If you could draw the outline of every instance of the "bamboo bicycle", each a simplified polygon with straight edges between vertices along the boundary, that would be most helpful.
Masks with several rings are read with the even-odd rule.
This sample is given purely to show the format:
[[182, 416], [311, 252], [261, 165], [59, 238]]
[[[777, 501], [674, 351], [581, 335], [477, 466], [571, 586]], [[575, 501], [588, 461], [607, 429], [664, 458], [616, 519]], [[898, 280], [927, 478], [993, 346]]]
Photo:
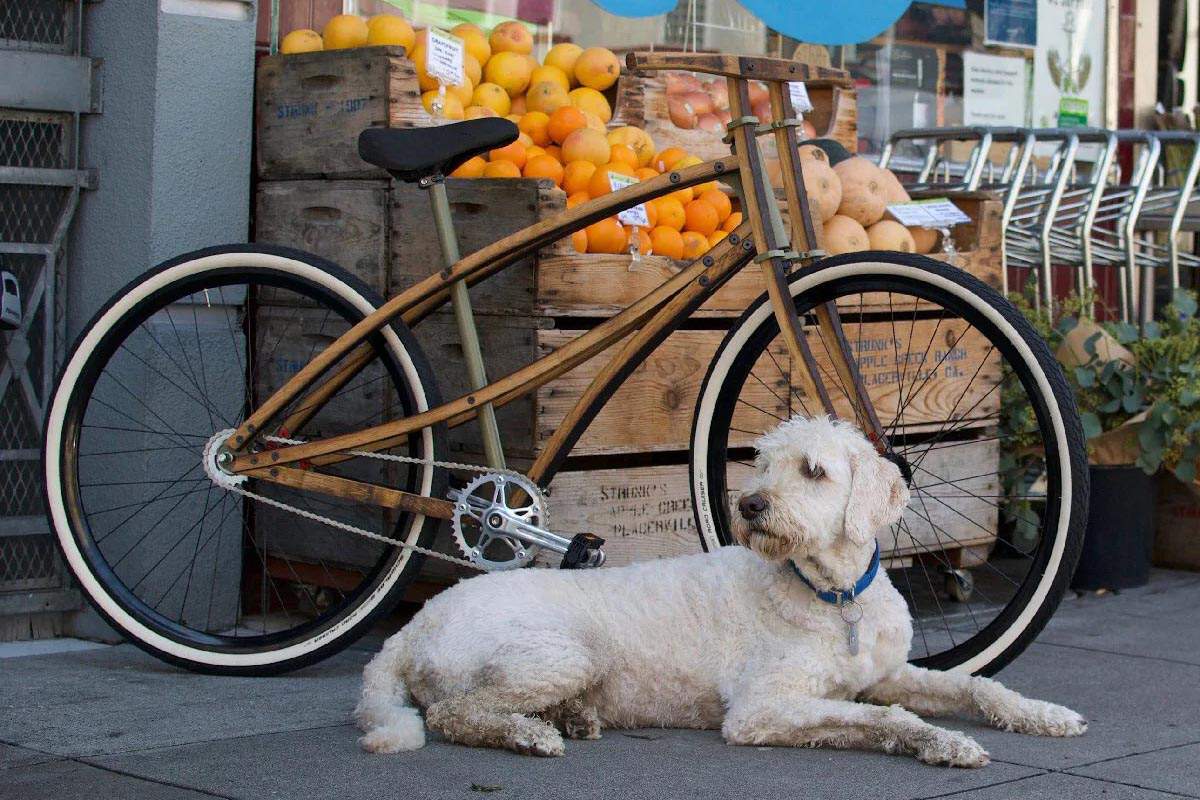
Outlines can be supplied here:
[[[433, 129], [364, 131], [359, 143], [363, 158], [429, 190], [447, 266], [385, 302], [339, 267], [298, 250], [248, 245], [215, 247], [174, 258], [135, 279], [96, 315], [74, 346], [47, 411], [45, 475], [49, 513], [66, 559], [98, 611], [136, 644], [168, 661], [201, 671], [272, 674], [313, 662], [346, 646], [396, 603], [428, 554], [485, 570], [525, 566], [539, 553], [562, 553], [566, 566], [598, 566], [604, 555], [595, 536], [554, 532], [543, 493], [589, 423], [637, 364], [741, 269], [758, 264], [766, 289], [731, 329], [711, 362], [695, 411], [690, 457], [692, 497], [702, 548], [730, 545], [729, 495], [753, 458], [753, 438], [793, 413], [851, 416], [911, 480], [914, 502], [885, 544], [895, 585], [907, 596], [916, 618], [913, 659], [926, 666], [991, 674], [1017, 655], [1039, 631], [1061, 598], [1079, 550], [1088, 494], [1083, 442], [1071, 394], [1043, 340], [1005, 299], [963, 271], [924, 257], [879, 251], [819, 259], [801, 171], [788, 81], [845, 81], [845, 73], [782, 60], [718, 55], [635, 53], [627, 59], [633, 70], [685, 69], [725, 77], [730, 88], [732, 156], [673, 171], [606, 195], [459, 258], [442, 177], [468, 158], [514, 140], [516, 127], [504, 119], [482, 119]], [[729, 182], [740, 195], [746, 221], [713, 249], [614, 316], [543, 358], [496, 380], [486, 378], [467, 288], [570, 232], [646, 200], [713, 180]], [[532, 464], [520, 472], [507, 468], [494, 411], [611, 348], [611, 355]], [[974, 597], [954, 605], [942, 596], [943, 578], [960, 574], [947, 554], [958, 544], [946, 522], [965, 499], [1002, 530], [989, 558], [977, 567]], [[448, 402], [410, 329], [451, 301], [474, 389]], [[446, 430], [477, 420], [488, 464], [452, 463], [445, 452]], [[757, 135], [775, 136], [791, 223], [787, 228], [762, 164]], [[749, 113], [749, 79], [767, 82], [774, 122], [762, 127]], [[872, 358], [873, 341], [892, 353], [889, 371], [865, 385], [858, 360]], [[295, 532], [315, 525], [328, 539], [316, 555]], [[454, 556], [434, 546], [435, 532], [448, 520]]]

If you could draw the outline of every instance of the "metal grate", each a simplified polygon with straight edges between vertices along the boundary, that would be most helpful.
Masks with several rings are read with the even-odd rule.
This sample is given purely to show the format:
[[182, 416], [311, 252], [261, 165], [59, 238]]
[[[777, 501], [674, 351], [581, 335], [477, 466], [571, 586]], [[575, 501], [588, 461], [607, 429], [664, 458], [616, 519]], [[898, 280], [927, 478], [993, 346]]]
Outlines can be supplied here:
[[40, 49], [66, 52], [74, 47], [70, 37], [73, 4], [59, 0], [6, 0], [0, 3], [0, 45], [7, 49]]
[[68, 131], [72, 115], [64, 114], [30, 112], [0, 109], [0, 166], [26, 167], [52, 169], [72, 168], [67, 148], [69, 142]]
[[[0, 334], [0, 613], [36, 613], [49, 607], [70, 608], [69, 603], [23, 602], [34, 597], [65, 596], [66, 577], [44, 515], [40, 451], [45, 404], [50, 391], [63, 317], [61, 288], [64, 238], [80, 193], [77, 185], [63, 185], [62, 170], [76, 170], [78, 116], [70, 113], [44, 113], [0, 107], [0, 267], [14, 273], [22, 290], [23, 314], [21, 329]], [[74, 55], [78, 54], [80, 3], [62, 0], [0, 0], [0, 50], [37, 51]]]

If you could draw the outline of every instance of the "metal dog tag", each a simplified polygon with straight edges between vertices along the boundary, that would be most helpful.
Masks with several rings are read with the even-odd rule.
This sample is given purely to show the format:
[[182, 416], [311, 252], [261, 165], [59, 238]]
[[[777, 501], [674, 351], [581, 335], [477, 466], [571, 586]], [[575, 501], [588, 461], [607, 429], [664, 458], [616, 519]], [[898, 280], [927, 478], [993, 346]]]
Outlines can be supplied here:
[[863, 611], [860, 605], [853, 599], [846, 601], [839, 597], [838, 609], [841, 617], [847, 627], [847, 640], [849, 655], [856, 656], [859, 651], [859, 643], [858, 624], [863, 616]]

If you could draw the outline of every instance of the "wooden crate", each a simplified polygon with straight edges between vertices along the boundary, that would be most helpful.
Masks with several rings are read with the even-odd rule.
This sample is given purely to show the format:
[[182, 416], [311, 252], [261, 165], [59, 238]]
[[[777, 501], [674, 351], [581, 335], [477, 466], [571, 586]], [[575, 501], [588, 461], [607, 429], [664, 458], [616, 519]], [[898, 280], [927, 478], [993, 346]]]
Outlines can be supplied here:
[[[669, 118], [666, 71], [640, 74], [624, 73], [618, 81], [611, 126], [632, 125], [648, 132], [660, 150], [670, 146], [679, 147], [696, 156], [706, 160], [730, 155], [730, 146], [722, 141], [723, 134], [697, 129], [683, 129], [674, 125]], [[857, 114], [855, 89], [835, 86], [826, 80], [808, 82], [807, 87], [814, 109], [805, 116], [816, 128], [819, 138], [831, 138], [840, 142], [851, 152], [857, 152]], [[766, 137], [759, 140], [766, 146], [773, 139]]]
[[260, 180], [312, 178], [387, 178], [387, 173], [361, 160], [357, 152], [357, 137], [363, 129], [374, 126], [417, 127], [439, 124], [423, 108], [415, 72], [402, 47], [373, 47], [299, 54], [267, 56], [259, 60], [256, 73], [256, 167]]

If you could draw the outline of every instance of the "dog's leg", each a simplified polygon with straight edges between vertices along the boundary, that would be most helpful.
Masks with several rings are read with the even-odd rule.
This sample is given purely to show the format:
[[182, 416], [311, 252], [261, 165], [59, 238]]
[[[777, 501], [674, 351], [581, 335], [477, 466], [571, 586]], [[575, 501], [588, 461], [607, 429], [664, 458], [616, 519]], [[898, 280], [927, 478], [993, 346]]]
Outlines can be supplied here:
[[861, 698], [869, 702], [883, 704], [899, 704], [919, 714], [930, 715], [968, 714], [981, 716], [997, 728], [1029, 734], [1051, 736], [1075, 736], [1086, 732], [1087, 722], [1083, 717], [1064, 706], [1027, 698], [991, 679], [956, 673], [934, 671], [906, 664], [893, 675], [867, 690]]
[[557, 726], [567, 738], [596, 740], [601, 738], [601, 722], [597, 709], [585, 702], [581, 696], [564, 702], [544, 713], [543, 718]]
[[961, 767], [981, 767], [989, 763], [988, 754], [972, 739], [960, 733], [933, 726], [899, 706], [879, 707], [847, 701], [797, 697], [773, 693], [735, 700], [730, 706], [722, 727], [722, 735], [729, 744], [852, 748], [871, 749], [912, 755], [925, 763]]
[[453, 741], [469, 745], [509, 749], [519, 753], [546, 756], [563, 755], [563, 738], [554, 725], [533, 715], [541, 714], [572, 698], [579, 697], [594, 680], [595, 668], [585, 650], [569, 637], [542, 636], [535, 642], [513, 643], [500, 648], [480, 675], [476, 689], [431, 704], [426, 710], [426, 725]]

